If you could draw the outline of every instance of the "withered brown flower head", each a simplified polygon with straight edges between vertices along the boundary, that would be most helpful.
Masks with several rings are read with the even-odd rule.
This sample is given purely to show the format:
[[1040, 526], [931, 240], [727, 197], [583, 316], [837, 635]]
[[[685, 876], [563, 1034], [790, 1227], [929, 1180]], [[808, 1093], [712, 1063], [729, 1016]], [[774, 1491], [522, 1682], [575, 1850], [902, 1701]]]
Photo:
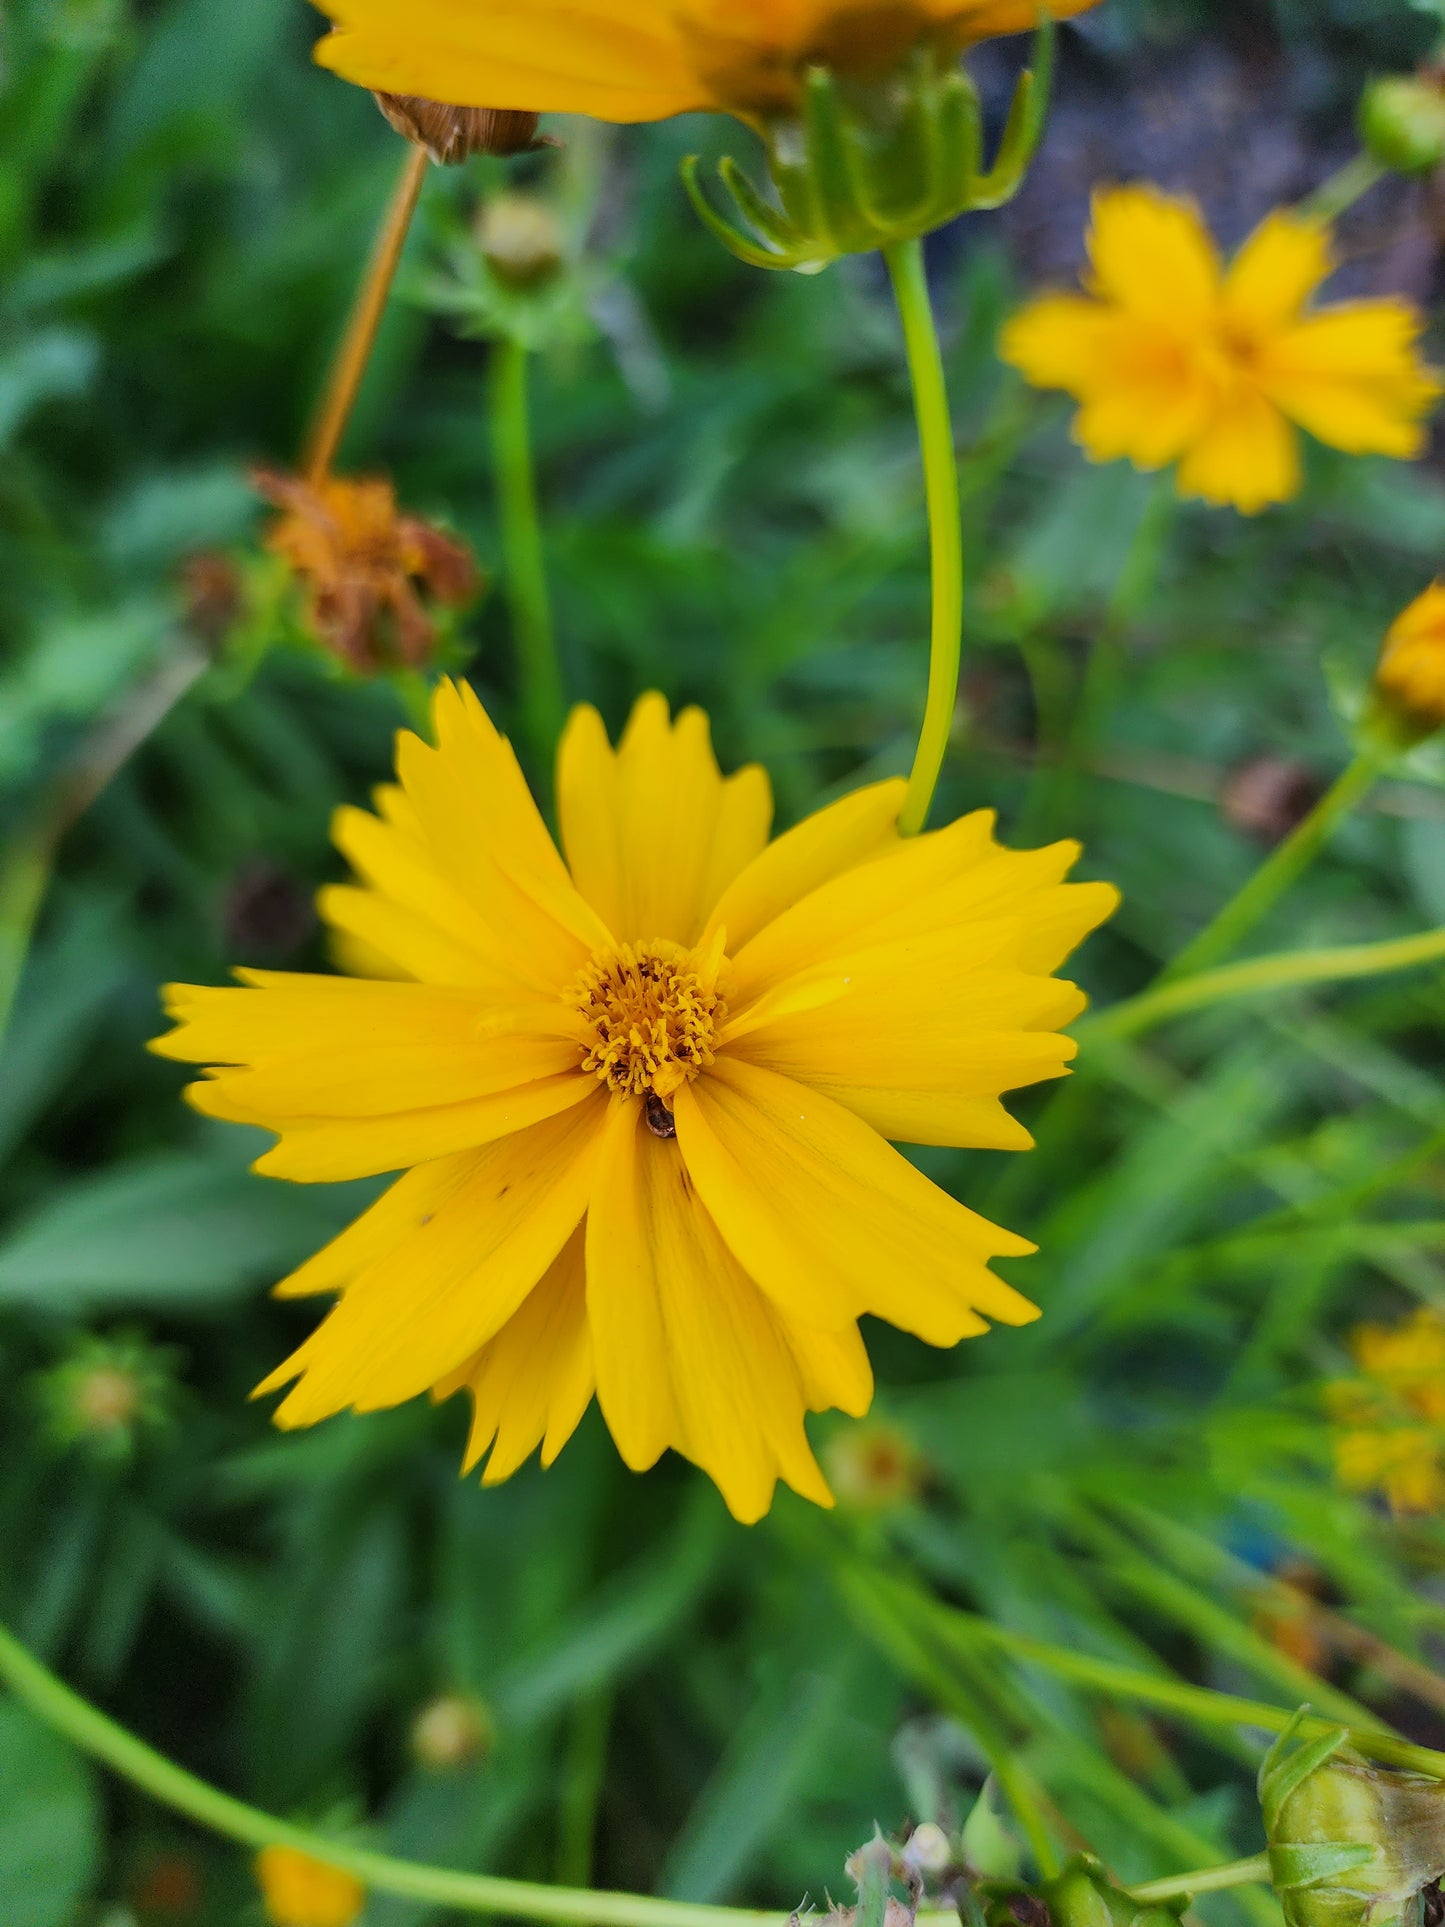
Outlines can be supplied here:
[[315, 484], [281, 472], [257, 471], [253, 479], [258, 491], [281, 512], [266, 534], [266, 546], [288, 563], [306, 590], [307, 617], [320, 643], [358, 673], [367, 674], [395, 666], [418, 667], [428, 662], [436, 641], [435, 605], [458, 607], [470, 600], [481, 585], [481, 575], [467, 547], [420, 519], [399, 514], [394, 488], [386, 478], [324, 478]]
[[540, 144], [537, 135], [539, 116], [535, 113], [499, 109], [453, 106], [419, 96], [376, 91], [373, 98], [389, 123], [406, 138], [424, 147], [438, 164], [457, 164], [477, 154], [506, 157], [533, 151]]

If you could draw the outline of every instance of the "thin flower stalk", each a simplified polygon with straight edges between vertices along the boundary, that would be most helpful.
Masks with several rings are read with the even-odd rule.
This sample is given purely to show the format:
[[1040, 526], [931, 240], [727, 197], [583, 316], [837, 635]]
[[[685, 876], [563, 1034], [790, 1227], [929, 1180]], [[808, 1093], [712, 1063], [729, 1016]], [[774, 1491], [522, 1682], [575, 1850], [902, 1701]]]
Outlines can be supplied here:
[[560, 732], [564, 714], [564, 697], [547, 576], [532, 443], [529, 400], [529, 353], [517, 339], [504, 336], [491, 349], [490, 417], [505, 585], [517, 654], [520, 713], [523, 733], [537, 758], [545, 758]]
[[1383, 751], [1366, 744], [1292, 834], [1283, 841], [1208, 926], [1175, 957], [1163, 973], [1161, 984], [1212, 969], [1240, 946], [1286, 892], [1299, 880], [1348, 816], [1370, 793], [1383, 770]]
[[399, 177], [380, 229], [307, 445], [302, 468], [307, 481], [314, 485], [330, 474], [367, 366], [430, 162], [425, 147], [408, 144]]
[[1270, 1884], [1271, 1876], [1268, 1854], [1262, 1853], [1216, 1867], [1167, 1877], [1133, 1886], [1127, 1890], [1135, 1901], [1145, 1904], [1221, 1891], [1252, 1884]]
[[924, 719], [899, 824], [900, 833], [913, 836], [924, 828], [949, 744], [956, 707], [961, 661], [964, 567], [957, 458], [939, 342], [929, 294], [921, 239], [915, 239], [889, 246], [885, 253], [902, 323], [914, 397], [924, 471], [931, 550], [932, 609], [929, 680]]
[[1298, 207], [1299, 217], [1328, 225], [1333, 223], [1383, 180], [1389, 170], [1370, 153], [1362, 151], [1346, 163]]

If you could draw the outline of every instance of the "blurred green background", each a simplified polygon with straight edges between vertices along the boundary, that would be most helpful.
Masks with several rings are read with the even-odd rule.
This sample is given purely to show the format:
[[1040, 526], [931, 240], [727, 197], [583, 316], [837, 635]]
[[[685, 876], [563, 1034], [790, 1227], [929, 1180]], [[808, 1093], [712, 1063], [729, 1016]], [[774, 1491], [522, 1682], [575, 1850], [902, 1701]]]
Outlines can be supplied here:
[[[1018, 1105], [1041, 1141], [1033, 1155], [925, 1153], [928, 1172], [1043, 1247], [1011, 1272], [1046, 1308], [1043, 1324], [944, 1356], [878, 1329], [880, 1460], [906, 1461], [895, 1492], [825, 1528], [788, 1495], [750, 1532], [687, 1465], [626, 1475], [594, 1412], [557, 1467], [488, 1492], [458, 1478], [462, 1401], [277, 1436], [247, 1395], [315, 1315], [268, 1301], [265, 1287], [351, 1216], [368, 1187], [282, 1187], [247, 1175], [259, 1143], [182, 1109], [178, 1068], [146, 1056], [162, 980], [221, 981], [231, 964], [326, 968], [309, 897], [338, 872], [327, 819], [386, 775], [398, 700], [289, 646], [207, 674], [64, 839], [0, 1064], [0, 1616], [85, 1691], [193, 1769], [269, 1807], [454, 1866], [788, 1907], [824, 1888], [871, 1826], [966, 1813], [993, 1735], [1029, 1761], [1075, 1829], [1133, 1878], [1256, 1848], [1244, 1745], [1199, 1742], [995, 1664], [931, 1683], [851, 1607], [836, 1581], [842, 1546], [1025, 1631], [1294, 1704], [1312, 1682], [1260, 1616], [1253, 1574], [1287, 1569], [1407, 1653], [1427, 1654], [1445, 1616], [1445, 1533], [1336, 1490], [1321, 1386], [1346, 1371], [1349, 1327], [1444, 1298], [1442, 981], [1427, 971], [1318, 997], [1234, 1007], [1092, 1058], [1081, 1077]], [[1228, 244], [1347, 159], [1359, 86], [1424, 54], [1441, 22], [1393, 0], [1111, 0], [1067, 30], [1055, 120], [1020, 201], [930, 243], [964, 466], [971, 599], [964, 702], [939, 814], [993, 805], [1010, 841], [1076, 834], [1126, 904], [1080, 965], [1097, 999], [1130, 993], [1237, 885], [1347, 752], [1344, 721], [1389, 621], [1445, 557], [1445, 478], [1436, 460], [1409, 468], [1316, 454], [1304, 498], [1258, 522], [1161, 504], [1146, 478], [1082, 463], [1060, 402], [1028, 393], [994, 358], [996, 324], [1023, 290], [1076, 271], [1091, 184], [1141, 175], [1197, 194]], [[259, 514], [247, 467], [292, 461], [403, 149], [366, 97], [309, 65], [318, 22], [298, 0], [9, 0], [0, 29], [0, 830], [17, 839], [97, 726], [128, 717], [194, 649], [179, 572], [198, 551], [254, 551]], [[907, 381], [880, 264], [854, 259], [814, 280], [749, 272], [697, 228], [675, 177], [688, 150], [749, 152], [743, 129], [679, 123], [608, 133], [560, 124], [565, 154], [511, 164], [509, 176], [587, 206], [590, 320], [540, 356], [534, 386], [548, 553], [569, 689], [618, 724], [645, 687], [709, 708], [723, 765], [765, 761], [786, 823], [857, 780], [906, 768], [923, 695], [928, 568]], [[107, 1782], [0, 1699], [0, 1920], [8, 1927], [259, 1920], [245, 1859]], [[392, 471], [403, 500], [498, 556], [485, 410], [487, 350], [427, 312], [428, 262], [509, 170], [482, 161], [432, 179], [346, 448], [347, 466]], [[1445, 923], [1445, 766], [1426, 753], [1347, 832], [1261, 942], [1357, 941]], [[1380, 187], [1347, 222], [1341, 288], [1438, 296], [1445, 196], [1430, 182]], [[1056, 765], [1092, 641], [1112, 622], [1128, 659], [1081, 770]], [[467, 620], [458, 661], [503, 721], [515, 687], [504, 598]], [[1422, 1739], [1445, 1730], [1368, 1662], [1314, 1660]], [[441, 1758], [417, 1715], [458, 1692], [485, 1707], [488, 1736]], [[78, 1394], [99, 1362], [140, 1389], [130, 1421], [103, 1425]], [[1022, 50], [979, 54], [985, 96], [1001, 105]], [[1144, 554], [1148, 591], [1121, 609], [1115, 584]], [[1217, 1903], [1219, 1921], [1269, 1916], [1260, 1896]], [[373, 1927], [438, 1917], [374, 1899]], [[849, 1428], [817, 1426], [836, 1473]]]

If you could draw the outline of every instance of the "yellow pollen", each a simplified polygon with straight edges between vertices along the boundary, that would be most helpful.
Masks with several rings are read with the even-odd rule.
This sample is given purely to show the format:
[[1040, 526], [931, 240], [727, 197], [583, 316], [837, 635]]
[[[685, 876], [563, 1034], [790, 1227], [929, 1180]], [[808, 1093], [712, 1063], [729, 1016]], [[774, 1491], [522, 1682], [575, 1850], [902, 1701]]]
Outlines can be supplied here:
[[620, 1094], [641, 1097], [651, 1092], [664, 1102], [713, 1062], [716, 1033], [726, 1018], [727, 1006], [719, 991], [719, 973], [723, 959], [722, 932], [703, 950], [690, 950], [665, 940], [596, 951], [564, 999], [584, 1020], [583, 1069]]

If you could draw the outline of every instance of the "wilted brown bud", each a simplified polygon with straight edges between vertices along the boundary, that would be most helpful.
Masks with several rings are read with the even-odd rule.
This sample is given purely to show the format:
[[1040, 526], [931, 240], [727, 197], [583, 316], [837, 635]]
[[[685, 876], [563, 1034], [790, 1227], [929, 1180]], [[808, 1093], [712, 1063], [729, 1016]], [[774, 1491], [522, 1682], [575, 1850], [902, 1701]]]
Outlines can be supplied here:
[[258, 491], [281, 511], [266, 536], [266, 546], [288, 563], [307, 592], [307, 618], [319, 643], [361, 675], [400, 666], [417, 667], [427, 663], [437, 639], [433, 605], [460, 606], [475, 596], [483, 580], [466, 546], [420, 519], [400, 514], [391, 483], [384, 478], [324, 478], [314, 483], [273, 472], [257, 472], [253, 478]]
[[1306, 766], [1290, 758], [1264, 753], [1239, 765], [1227, 774], [1220, 797], [1220, 811], [1229, 826], [1269, 846], [1279, 843], [1301, 823], [1318, 801], [1322, 791], [1316, 777]]
[[476, 230], [477, 241], [490, 267], [499, 280], [514, 288], [534, 288], [549, 278], [561, 265], [564, 243], [557, 217], [547, 202], [534, 194], [504, 191], [486, 202], [479, 213]]
[[432, 159], [439, 164], [457, 164], [477, 154], [506, 157], [533, 151], [538, 145], [538, 114], [500, 109], [452, 106], [417, 96], [378, 92], [373, 95], [386, 120], [404, 137], [426, 148]]

